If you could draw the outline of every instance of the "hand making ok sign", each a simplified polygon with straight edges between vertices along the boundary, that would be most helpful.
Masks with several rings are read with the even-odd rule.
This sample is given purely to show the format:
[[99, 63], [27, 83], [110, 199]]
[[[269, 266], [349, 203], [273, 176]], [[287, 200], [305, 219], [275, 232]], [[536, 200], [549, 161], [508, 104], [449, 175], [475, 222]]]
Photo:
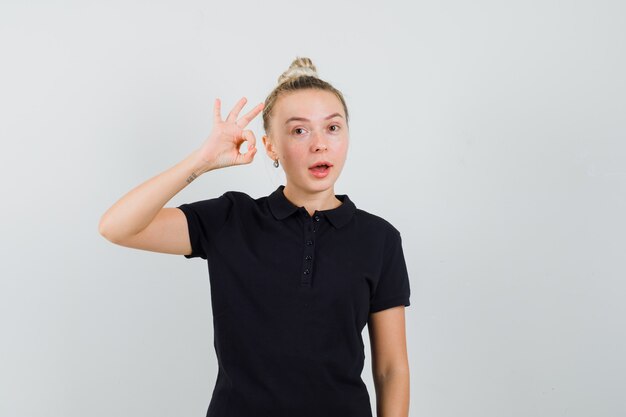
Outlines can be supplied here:
[[[256, 139], [252, 130], [243, 130], [263, 109], [264, 103], [259, 104], [244, 116], [237, 120], [239, 113], [247, 101], [246, 97], [242, 97], [228, 115], [225, 121], [221, 119], [221, 102], [219, 98], [216, 98], [214, 104], [214, 111], [213, 128], [209, 136], [199, 150], [199, 154], [202, 159], [214, 169], [236, 165], [247, 164], [251, 163], [257, 150], [256, 145]], [[244, 154], [240, 153], [240, 148], [244, 141], [248, 142], [247, 152]]]

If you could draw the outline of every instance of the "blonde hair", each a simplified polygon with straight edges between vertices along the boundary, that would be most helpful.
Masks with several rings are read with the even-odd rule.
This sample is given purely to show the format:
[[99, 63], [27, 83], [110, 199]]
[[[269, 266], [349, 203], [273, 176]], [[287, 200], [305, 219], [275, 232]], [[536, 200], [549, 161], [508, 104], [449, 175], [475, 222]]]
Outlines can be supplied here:
[[296, 57], [286, 71], [282, 73], [278, 79], [278, 84], [270, 94], [266, 98], [262, 116], [263, 116], [263, 126], [266, 133], [269, 132], [270, 122], [272, 115], [272, 111], [278, 98], [282, 95], [294, 91], [308, 89], [317, 89], [331, 92], [337, 96], [343, 106], [346, 118], [346, 123], [348, 123], [348, 110], [342, 93], [327, 82], [322, 80], [318, 76], [317, 69], [310, 59], [306, 57]]

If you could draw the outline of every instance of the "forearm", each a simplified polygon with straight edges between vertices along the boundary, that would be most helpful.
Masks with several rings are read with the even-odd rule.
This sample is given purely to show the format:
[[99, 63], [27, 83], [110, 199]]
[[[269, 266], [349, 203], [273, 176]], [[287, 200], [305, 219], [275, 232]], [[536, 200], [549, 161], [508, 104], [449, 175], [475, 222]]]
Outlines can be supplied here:
[[376, 391], [376, 405], [377, 417], [408, 417], [409, 413], [410, 383], [410, 378], [409, 369], [399, 371], [395, 371], [386, 376], [373, 377]]
[[196, 150], [183, 160], [165, 171], [151, 178], [133, 189], [126, 194], [107, 210], [101, 218], [99, 225], [99, 232], [108, 239], [114, 241], [138, 233], [148, 226], [160, 210], [170, 199], [203, 173], [210, 171], [212, 167], [198, 156], [198, 151]]

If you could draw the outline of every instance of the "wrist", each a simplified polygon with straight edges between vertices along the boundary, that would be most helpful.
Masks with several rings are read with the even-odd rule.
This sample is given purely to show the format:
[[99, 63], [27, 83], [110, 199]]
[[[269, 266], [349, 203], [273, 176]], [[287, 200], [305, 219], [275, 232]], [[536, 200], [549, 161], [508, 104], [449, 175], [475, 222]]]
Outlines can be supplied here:
[[198, 150], [194, 150], [181, 164], [181, 167], [184, 174], [184, 179], [187, 184], [189, 184], [197, 178], [203, 174], [216, 168], [209, 162], [200, 157]]
[[207, 160], [202, 157], [198, 148], [190, 155], [192, 171], [198, 176], [206, 172], [211, 171], [217, 168], [213, 160]]

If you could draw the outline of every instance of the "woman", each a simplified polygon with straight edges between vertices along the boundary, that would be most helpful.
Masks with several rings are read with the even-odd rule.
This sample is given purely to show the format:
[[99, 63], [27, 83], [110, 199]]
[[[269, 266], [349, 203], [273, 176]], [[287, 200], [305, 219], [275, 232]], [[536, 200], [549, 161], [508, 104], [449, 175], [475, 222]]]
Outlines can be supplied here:
[[[406, 348], [404, 307], [409, 305], [409, 282], [399, 231], [382, 218], [357, 208], [347, 195], [334, 195], [334, 185], [345, 163], [349, 139], [347, 106], [341, 93], [319, 77], [309, 58], [297, 58], [280, 78], [276, 90], [244, 116], [237, 118], [247, 100], [243, 97], [222, 121], [220, 99], [214, 101], [214, 128], [203, 145], [178, 164], [131, 190], [105, 213], [100, 222], [100, 233], [112, 242], [127, 247], [207, 259], [212, 303], [215, 348], [220, 370], [206, 416], [372, 417], [369, 395], [361, 376], [365, 355], [361, 333], [366, 322], [369, 330], [378, 417], [409, 416], [409, 371]], [[163, 205], [200, 175], [219, 168], [252, 163], [257, 150], [254, 132], [243, 129], [263, 110], [264, 144], [267, 155], [285, 170], [286, 182], [269, 195], [255, 199], [240, 191], [228, 191], [219, 197], [168, 208]], [[244, 140], [249, 144], [246, 154], [239, 153]]]

